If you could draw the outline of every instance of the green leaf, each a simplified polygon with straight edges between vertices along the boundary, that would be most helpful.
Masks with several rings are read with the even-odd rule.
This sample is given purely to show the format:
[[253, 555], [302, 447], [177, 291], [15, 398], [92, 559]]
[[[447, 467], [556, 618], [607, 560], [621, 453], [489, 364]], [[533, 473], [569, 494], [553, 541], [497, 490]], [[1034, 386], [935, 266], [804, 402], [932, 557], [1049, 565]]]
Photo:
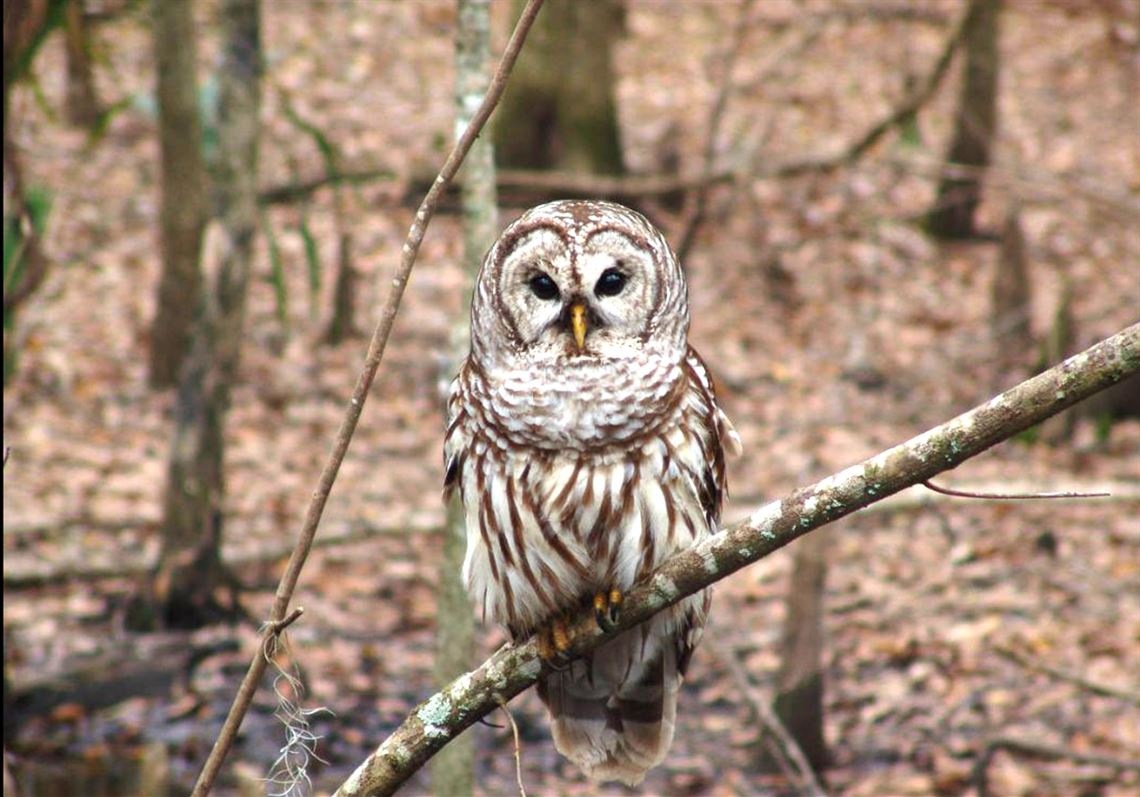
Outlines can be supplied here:
[[307, 216], [302, 215], [298, 228], [303, 242], [307, 266], [310, 292], [310, 316], [314, 318], [318, 315], [318, 303], [321, 284], [321, 267], [318, 247], [307, 221]]
[[280, 91], [279, 95], [286, 118], [295, 126], [308, 136], [312, 138], [324, 161], [327, 170], [330, 175], [338, 175], [340, 154], [338, 148], [324, 133], [320, 128], [300, 115], [292, 103], [290, 96], [286, 91]]
[[261, 216], [261, 227], [266, 238], [271, 269], [269, 280], [274, 290], [276, 315], [284, 333], [287, 337], [289, 332], [288, 321], [288, 297], [283, 260], [275, 233], [267, 214], [263, 212]]
[[910, 114], [899, 121], [898, 128], [901, 143], [907, 148], [920, 149], [923, 144], [921, 130], [918, 124], [916, 115]]

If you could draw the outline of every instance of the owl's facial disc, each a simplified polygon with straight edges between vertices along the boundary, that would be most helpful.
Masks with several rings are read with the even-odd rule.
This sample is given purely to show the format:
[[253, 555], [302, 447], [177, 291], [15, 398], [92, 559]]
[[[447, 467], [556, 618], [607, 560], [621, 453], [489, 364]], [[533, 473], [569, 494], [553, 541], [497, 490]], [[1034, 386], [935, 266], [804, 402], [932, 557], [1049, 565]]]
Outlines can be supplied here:
[[518, 365], [539, 363], [559, 367], [579, 361], [619, 362], [640, 356], [650, 339], [683, 353], [686, 316], [672, 312], [676, 294], [664, 284], [675, 264], [668, 261], [660, 262], [663, 243], [651, 228], [613, 223], [584, 223], [580, 226], [531, 222], [525, 217], [502, 238], [500, 258], [493, 273], [496, 285], [493, 294], [504, 340], [512, 345], [501, 350], [504, 366], [514, 359]]

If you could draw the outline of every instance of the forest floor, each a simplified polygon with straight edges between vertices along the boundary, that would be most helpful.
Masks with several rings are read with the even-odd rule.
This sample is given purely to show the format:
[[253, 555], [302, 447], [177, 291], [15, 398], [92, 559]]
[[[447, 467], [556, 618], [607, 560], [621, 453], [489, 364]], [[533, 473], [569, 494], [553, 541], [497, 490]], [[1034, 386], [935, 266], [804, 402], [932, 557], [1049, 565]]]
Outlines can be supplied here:
[[[156, 553], [173, 396], [146, 387], [147, 338], [157, 279], [157, 153], [146, 20], [137, 11], [98, 28], [97, 83], [106, 103], [130, 99], [97, 142], [62, 124], [63, 46], [50, 40], [36, 63], [37, 91], [19, 90], [14, 108], [29, 181], [49, 186], [55, 198], [47, 244], [52, 275], [18, 318], [19, 371], [4, 392], [4, 644], [5, 670], [16, 696], [42, 704], [4, 732], [8, 764], [27, 795], [187, 792], [257, 644], [279, 575], [363, 359], [363, 336], [331, 348], [319, 342], [332, 302], [336, 234], [333, 189], [265, 210], [286, 267], [288, 308], [280, 319], [263, 237], [251, 291], [241, 374], [227, 426], [225, 557], [246, 587], [239, 600], [250, 621], [191, 633], [131, 634], [123, 630], [123, 606]], [[1038, 352], [990, 332], [990, 290], [1001, 246], [995, 241], [938, 246], [915, 223], [932, 199], [958, 88], [956, 68], [904, 136], [893, 132], [861, 159], [836, 171], [775, 180], [758, 174], [774, 164], [837, 151], [882, 118], [931, 67], [962, 4], [923, 4], [927, 14], [905, 18], [841, 12], [859, 4], [761, 2], [739, 23], [735, 5], [632, 2], [618, 58], [618, 97], [628, 166], [634, 173], [698, 172], [731, 27], [747, 25], [717, 145], [717, 165], [740, 164], [742, 178], [710, 192], [710, 214], [688, 258], [694, 342], [718, 377], [723, 403], [745, 442], [745, 456], [731, 463], [728, 520], [950, 418], [1030, 374]], [[816, 532], [828, 538], [824, 665], [828, 792], [846, 795], [978, 795], [977, 762], [985, 760], [991, 794], [1123, 797], [1140, 789], [1140, 420], [1121, 420], [1102, 436], [1095, 418], [1079, 411], [945, 473], [941, 483], [990, 491], [1111, 488], [1112, 498], [1020, 503], [948, 500], [915, 491]], [[318, 793], [332, 791], [432, 688], [436, 566], [440, 523], [441, 366], [451, 326], [463, 316], [458, 218], [444, 214], [431, 225], [377, 384], [338, 480], [294, 602], [307, 610], [290, 631], [292, 660], [302, 676], [318, 757], [308, 767]], [[1125, 327], [1140, 316], [1140, 151], [1135, 104], [1140, 78], [1136, 2], [1088, 6], [1011, 0], [1004, 15], [999, 133], [980, 218], [997, 234], [1010, 207], [1019, 206], [1029, 268], [1033, 335], [1044, 340], [1067, 289], [1079, 348]], [[319, 152], [283, 111], [286, 100], [339, 146], [346, 163], [390, 176], [342, 190], [360, 280], [357, 326], [367, 331], [389, 283], [412, 212], [402, 200], [410, 181], [435, 172], [452, 129], [452, 4], [428, 3], [265, 4], [266, 82], [261, 174], [267, 187], [322, 175]], [[803, 793], [799, 785], [762, 766], [762, 729], [729, 663], [739, 661], [757, 694], [771, 697], [793, 545], [719, 584], [710, 626], [684, 687], [673, 751], [639, 789], [594, 788], [553, 750], [542, 705], [528, 692], [510, 706], [522, 734], [521, 779], [530, 794], [758, 795]], [[216, 794], [255, 794], [285, 741], [276, 695], [266, 678]], [[510, 728], [474, 727], [479, 794], [518, 793]], [[218, 43], [215, 3], [200, 4], [200, 74], [208, 96]], [[309, 287], [302, 224], [312, 232], [324, 267], [317, 291]], [[659, 200], [642, 204], [675, 242], [681, 217]], [[479, 626], [480, 657], [502, 642], [500, 631]], [[425, 770], [402, 793], [429, 793]]]

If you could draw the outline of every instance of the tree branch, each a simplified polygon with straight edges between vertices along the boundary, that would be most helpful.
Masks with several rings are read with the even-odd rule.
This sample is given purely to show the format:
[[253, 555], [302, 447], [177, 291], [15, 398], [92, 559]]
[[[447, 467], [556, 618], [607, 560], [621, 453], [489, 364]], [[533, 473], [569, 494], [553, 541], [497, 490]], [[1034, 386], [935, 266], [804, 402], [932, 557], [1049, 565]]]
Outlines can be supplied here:
[[[964, 414], [861, 463], [764, 506], [745, 519], [671, 559], [626, 595], [615, 633], [638, 625], [663, 609], [766, 556], [812, 530], [949, 469], [1140, 370], [1140, 324], [1136, 324]], [[544, 670], [533, 638], [516, 645], [505, 645], [480, 666], [419, 705], [337, 791], [338, 797], [373, 797], [390, 794], [447, 743], [473, 723], [535, 683]], [[586, 611], [572, 625], [570, 655], [581, 655], [611, 636], [599, 630], [592, 611]]]
[[741, 693], [748, 702], [757, 721], [762, 725], [761, 734], [769, 743], [770, 756], [780, 765], [789, 781], [794, 782], [797, 777], [802, 781], [803, 791], [811, 797], [828, 797], [800, 746], [776, 713], [768, 699], [752, 683], [747, 672], [736, 651], [720, 639], [714, 638], [713, 643]]
[[1009, 753], [1044, 760], [1069, 760], [1079, 764], [1106, 768], [1118, 772], [1127, 771], [1140, 772], [1140, 760], [1128, 759], [1093, 753], [1086, 753], [1076, 750], [1002, 735], [988, 742], [975, 763], [972, 780], [979, 797], [988, 797], [991, 793], [988, 787], [988, 767], [996, 753], [1003, 750]]
[[193, 790], [192, 797], [206, 797], [251, 703], [267, 664], [262, 648], [276, 637], [275, 627], [285, 617], [303, 566], [311, 549], [318, 525], [380, 364], [412, 269], [426, 230], [440, 199], [498, 102], [527, 34], [543, 0], [529, 0], [519, 18], [486, 94], [467, 128], [460, 137], [418, 209], [402, 249], [400, 263], [381, 311], [379, 322], [373, 334], [365, 361], [335, 440], [312, 497], [295, 547], [277, 590], [263, 640], [252, 660], [225, 721]]
[[1066, 671], [1035, 659], [1008, 646], [999, 645], [994, 647], [994, 651], [1003, 657], [1028, 670], [1047, 675], [1052, 678], [1073, 684], [1094, 694], [1124, 701], [1140, 707], [1140, 692], [1127, 690], [1094, 681], [1077, 674]]
[[882, 136], [916, 113], [934, 96], [948, 71], [954, 55], [965, 34], [969, 13], [963, 13], [944, 44], [942, 51], [931, 70], [921, 82], [903, 98], [901, 102], [838, 153], [824, 156], [812, 156], [775, 165], [770, 169], [757, 169], [757, 177], [790, 177], [810, 173], [828, 173], [855, 162], [878, 142]]

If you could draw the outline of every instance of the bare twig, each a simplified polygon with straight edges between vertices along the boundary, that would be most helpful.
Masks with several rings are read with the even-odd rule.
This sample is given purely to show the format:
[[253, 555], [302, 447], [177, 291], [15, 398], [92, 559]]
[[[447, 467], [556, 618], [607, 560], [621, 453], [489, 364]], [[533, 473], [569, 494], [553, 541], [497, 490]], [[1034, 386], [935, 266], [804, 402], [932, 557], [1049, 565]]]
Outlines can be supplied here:
[[506, 702], [500, 697], [498, 702], [500, 707], [507, 718], [513, 734], [514, 746], [514, 753], [516, 768], [516, 776], [520, 797], [527, 797], [522, 777], [521, 750], [521, 744], [520, 737], [517, 725], [510, 711]]
[[497, 183], [500, 190], [520, 189], [577, 194], [601, 197], [629, 198], [665, 194], [697, 188], [709, 183], [732, 182], [737, 176], [731, 169], [723, 169], [712, 173], [700, 172], [675, 175], [652, 175], [619, 177], [555, 171], [498, 170]]
[[[712, 171], [721, 124], [733, 84], [733, 74], [736, 62], [742, 49], [748, 27], [747, 21], [754, 5], [753, 0], [746, 0], [740, 4], [734, 28], [732, 41], [724, 54], [720, 86], [710, 112], [703, 156], [703, 170], [707, 173]], [[691, 199], [692, 210], [688, 213], [685, 226], [679, 237], [675, 253], [679, 261], [684, 264], [706, 213], [710, 183], [699, 186]]]
[[[783, 28], [800, 23], [804, 20], [829, 22], [834, 21], [853, 23], [868, 21], [877, 23], [896, 22], [942, 26], [950, 22], [950, 17], [931, 3], [895, 2], [878, 3], [865, 1], [849, 5], [836, 3], [824, 5], [820, 10], [797, 8], [794, 12], [773, 18], [762, 18], [757, 22], [769, 28]], [[778, 8], [776, 4], [768, 4]]]
[[269, 186], [261, 189], [258, 195], [258, 203], [264, 205], [287, 204], [300, 202], [322, 188], [329, 186], [339, 186], [345, 184], [355, 185], [380, 180], [395, 180], [396, 174], [389, 169], [365, 168], [357, 170], [340, 169], [309, 179]]
[[1069, 760], [1079, 764], [1103, 767], [1117, 772], [1126, 771], [1140, 772], [1140, 760], [1124, 759], [1098, 754], [1088, 754], [1062, 747], [1026, 741], [1011, 737], [999, 737], [989, 741], [977, 759], [973, 771], [973, 781], [979, 797], [988, 797], [990, 793], [988, 786], [988, 766], [997, 752], [1004, 750], [1010, 753], [1038, 759], [1053, 760]]
[[788, 762], [794, 767], [796, 776], [802, 781], [804, 792], [814, 797], [826, 797], [826, 793], [801, 748], [779, 717], [772, 708], [770, 703], [753, 684], [734, 650], [727, 643], [714, 638], [714, 647], [729, 670], [738, 688], [747, 700], [757, 720], [764, 726], [765, 738], [774, 738], [775, 743], [768, 746], [774, 758], [785, 771], [785, 775], [792, 779]]
[[[313, 542], [319, 522], [383, 356], [412, 269], [427, 227], [442, 194], [497, 104], [531, 25], [543, 0], [528, 0], [504, 52], [487, 93], [468, 127], [454, 147], [416, 214], [403, 247], [399, 266], [381, 311], [379, 322], [373, 334], [365, 361], [331, 450], [313, 495], [289, 563], [278, 587], [269, 620], [271, 624], [283, 620]], [[266, 666], [265, 658], [259, 654], [254, 657], [192, 793], [192, 797], [206, 797], [249, 707]]]
[[288, 616], [279, 621], [269, 623], [265, 631], [269, 635], [273, 637], [278, 637], [284, 631], [304, 613], [304, 607], [297, 607], [292, 610]]
[[[145, 555], [122, 546], [108, 562], [70, 561], [34, 564], [30, 566], [8, 564], [3, 575], [4, 590], [17, 590], [41, 587], [62, 582], [74, 583], [133, 577], [152, 570], [155, 565], [155, 555]], [[384, 537], [426, 534], [439, 530], [441, 521], [431, 514], [406, 521], [403, 525], [380, 526], [354, 520], [345, 530], [323, 536], [313, 540], [313, 547], [324, 548], [356, 544]], [[145, 532], [153, 527], [154, 522], [143, 518], [121, 524], [93, 521], [88, 525], [80, 519], [67, 518], [51, 529], [39, 524], [18, 529], [15, 534], [33, 534], [79, 527], [88, 530], [109, 533], [131, 531]], [[276, 561], [290, 556], [295, 542], [255, 548], [244, 547], [239, 551], [223, 556], [222, 563], [230, 569]], [[5, 535], [14, 533], [6, 528]]]
[[762, 177], [787, 177], [816, 172], [828, 173], [855, 162], [878, 142], [886, 133], [917, 112], [934, 96], [948, 71], [954, 55], [964, 36], [968, 14], [963, 12], [944, 45], [941, 53], [928, 75], [878, 122], [872, 125], [860, 136], [836, 154], [809, 157], [776, 164], [768, 169], [756, 169], [756, 175]]
[[[861, 514], [896, 514], [929, 510], [954, 503], [953, 497], [931, 492], [916, 486], [864, 509]], [[1095, 496], [1095, 499], [1074, 498], [1070, 500], [1078, 503], [1087, 500], [1131, 505], [1140, 504], [1140, 487], [1121, 480], [1107, 480], [1103, 482], [1093, 482], [1088, 485], [1086, 495]], [[1018, 480], [1010, 481], [1002, 480], [997, 482], [983, 482], [970, 486], [972, 490], [983, 493], [991, 492], [997, 489], [1010, 492], [1031, 492], [1032, 484]], [[733, 519], [743, 517], [762, 504], [758, 496], [745, 495], [738, 498], [734, 497], [733, 509], [730, 515]], [[1102, 496], [1100, 490], [1108, 494]]]
[[929, 480], [924, 480], [921, 485], [934, 492], [953, 497], [971, 498], [989, 500], [1023, 500], [1046, 499], [1075, 498], [1108, 497], [1112, 494], [1105, 492], [1036, 492], [1014, 493], [988, 493], [960, 490], [940, 486]]
[[1003, 657], [1028, 670], [1047, 675], [1055, 679], [1073, 684], [1085, 690], [1100, 696], [1118, 699], [1140, 707], [1140, 693], [1093, 681], [1081, 676], [1032, 659], [1015, 649], [1005, 646], [995, 646], [994, 651]]
[[[582, 655], [611, 635], [636, 626], [663, 609], [762, 558], [812, 530], [949, 469], [1140, 370], [1140, 322], [961, 415], [910, 440], [759, 509], [749, 517], [670, 559], [626, 595], [618, 623], [608, 635], [599, 629], [592, 611], [585, 612], [571, 622], [569, 656]], [[463, 676], [413, 710], [401, 725], [357, 769], [336, 793], [341, 797], [358, 797], [391, 794], [449, 741], [498, 705], [497, 699], [510, 699], [535, 683], [544, 670], [535, 638], [504, 646], [477, 669]]]
[[1071, 202], [1074, 195], [1125, 223], [1134, 225], [1136, 216], [1140, 213], [1140, 201], [1135, 196], [1081, 175], [1050, 176], [1038, 168], [1028, 169], [992, 164], [985, 169], [964, 164], [946, 163], [941, 160], [911, 153], [904, 155], [896, 153], [887, 155], [882, 159], [891, 165], [934, 178], [950, 177], [967, 178], [986, 174], [987, 178], [1001, 185], [1016, 189], [1022, 203], [1027, 201], [1026, 189], [1032, 189], [1037, 195], [1059, 202]]

